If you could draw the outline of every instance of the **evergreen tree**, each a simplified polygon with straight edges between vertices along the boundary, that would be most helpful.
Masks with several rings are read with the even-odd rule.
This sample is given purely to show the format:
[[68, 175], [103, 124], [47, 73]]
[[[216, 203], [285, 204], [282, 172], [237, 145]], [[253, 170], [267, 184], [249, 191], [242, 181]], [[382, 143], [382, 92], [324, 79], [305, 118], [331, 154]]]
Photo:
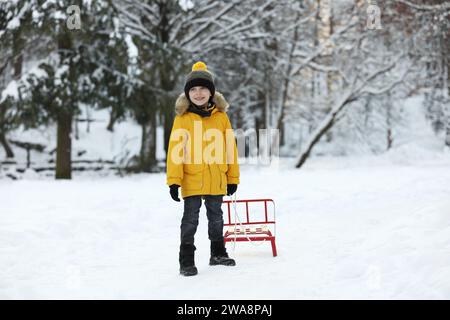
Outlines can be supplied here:
[[17, 128], [21, 123], [21, 116], [13, 102], [18, 99], [19, 94], [18, 87], [18, 81], [21, 79], [24, 56], [30, 48], [30, 44], [36, 39], [32, 37], [31, 29], [35, 26], [32, 16], [32, 10], [38, 5], [33, 1], [4, 1], [0, 2], [0, 142], [3, 147], [8, 158], [14, 157], [14, 153], [8, 141], [7, 136], [9, 132]]
[[112, 13], [113, 11], [110, 1], [78, 1], [72, 12], [65, 1], [47, 2], [45, 6], [40, 7], [38, 15], [42, 19], [41, 24], [43, 28], [39, 31], [45, 33], [49, 40], [47, 57], [43, 58], [39, 66], [40, 72], [30, 73], [24, 82], [25, 97], [21, 100], [21, 104], [29, 104], [31, 109], [36, 110], [43, 116], [41, 118], [56, 123], [57, 130], [56, 169], [55, 175], [57, 179], [71, 179], [71, 166], [72, 124], [75, 116], [79, 114], [81, 104], [96, 104], [100, 107], [111, 107], [116, 115], [123, 115], [123, 91], [127, 88], [123, 83], [126, 78], [126, 70], [127, 61], [122, 60], [126, 51], [123, 38], [115, 33]]

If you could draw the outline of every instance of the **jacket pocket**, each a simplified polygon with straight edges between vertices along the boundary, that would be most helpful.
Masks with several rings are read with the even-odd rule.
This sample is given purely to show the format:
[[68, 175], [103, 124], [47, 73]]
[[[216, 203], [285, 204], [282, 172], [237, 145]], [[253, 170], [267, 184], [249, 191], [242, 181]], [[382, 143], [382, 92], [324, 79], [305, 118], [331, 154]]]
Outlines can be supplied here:
[[183, 169], [184, 172], [188, 174], [195, 174], [203, 171], [204, 167], [203, 168], [203, 164], [184, 164]]
[[186, 164], [188, 165], [184, 165], [184, 171], [182, 183], [182, 188], [185, 190], [201, 190], [203, 186], [203, 165], [201, 164]]
[[195, 174], [191, 174], [185, 173], [182, 182], [182, 188], [185, 190], [201, 190], [203, 186], [203, 176], [202, 172], [200, 172]]

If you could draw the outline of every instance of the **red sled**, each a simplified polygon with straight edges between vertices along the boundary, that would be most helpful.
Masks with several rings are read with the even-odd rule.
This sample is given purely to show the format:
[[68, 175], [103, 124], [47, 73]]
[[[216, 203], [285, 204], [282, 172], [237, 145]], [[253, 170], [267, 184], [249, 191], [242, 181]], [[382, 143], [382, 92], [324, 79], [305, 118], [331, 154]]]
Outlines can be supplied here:
[[[271, 199], [249, 199], [247, 200], [224, 200], [223, 203], [226, 204], [228, 212], [226, 221], [224, 221], [224, 226], [226, 229], [224, 236], [224, 242], [241, 241], [271, 241], [273, 257], [277, 257], [277, 252], [275, 240], [275, 202]], [[269, 214], [268, 203], [272, 203], [272, 209]], [[245, 219], [242, 219], [243, 214], [243, 208], [245, 205]], [[252, 212], [250, 212], [250, 207], [252, 207]], [[254, 207], [256, 206], [260, 207], [257, 209]], [[232, 215], [232, 211], [236, 210]]]

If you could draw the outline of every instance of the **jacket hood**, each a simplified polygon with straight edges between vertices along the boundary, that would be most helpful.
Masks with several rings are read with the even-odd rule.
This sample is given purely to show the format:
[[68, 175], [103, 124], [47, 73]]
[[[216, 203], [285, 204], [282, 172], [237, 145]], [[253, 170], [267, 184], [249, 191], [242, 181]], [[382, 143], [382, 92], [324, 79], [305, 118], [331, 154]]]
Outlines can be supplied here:
[[[183, 94], [180, 94], [176, 101], [175, 106], [175, 110], [176, 114], [181, 116], [182, 115], [186, 113], [189, 107], [190, 103], [185, 94], [186, 93], [181, 93]], [[216, 91], [213, 100], [218, 111], [225, 112], [228, 110], [229, 105], [222, 94], [221, 93]]]

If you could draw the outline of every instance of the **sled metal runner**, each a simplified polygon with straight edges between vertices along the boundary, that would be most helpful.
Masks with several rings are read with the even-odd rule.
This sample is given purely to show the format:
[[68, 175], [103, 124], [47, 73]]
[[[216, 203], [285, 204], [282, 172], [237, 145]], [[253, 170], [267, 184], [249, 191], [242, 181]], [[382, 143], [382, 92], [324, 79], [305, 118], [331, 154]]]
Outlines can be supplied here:
[[[226, 204], [228, 213], [227, 215], [227, 221], [224, 222], [224, 227], [227, 227], [224, 236], [224, 242], [241, 241], [270, 241], [272, 249], [273, 256], [277, 257], [277, 252], [275, 240], [275, 202], [271, 199], [250, 199], [244, 200], [224, 200], [222, 204]], [[259, 203], [264, 205], [264, 219], [256, 219], [251, 213], [249, 209], [249, 203]], [[245, 204], [245, 221], [236, 221], [236, 216], [232, 212], [232, 206], [238, 204], [238, 203]], [[271, 203], [273, 210], [270, 218], [269, 217], [268, 203]]]

